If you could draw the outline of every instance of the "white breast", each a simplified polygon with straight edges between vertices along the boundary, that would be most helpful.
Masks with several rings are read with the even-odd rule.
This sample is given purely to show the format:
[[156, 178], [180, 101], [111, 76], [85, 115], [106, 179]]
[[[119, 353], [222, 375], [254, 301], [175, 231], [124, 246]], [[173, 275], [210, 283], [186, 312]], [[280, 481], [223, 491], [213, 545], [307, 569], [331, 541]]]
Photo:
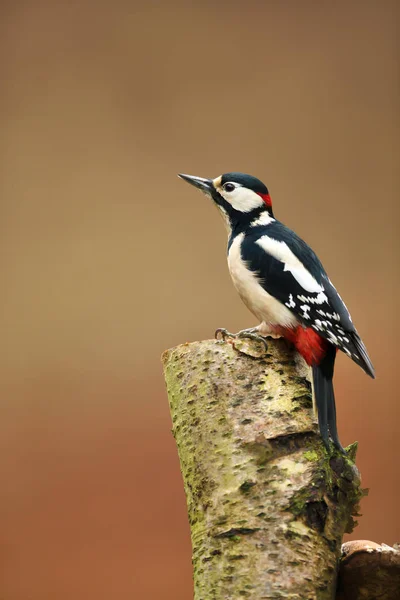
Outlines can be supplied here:
[[282, 326], [296, 326], [298, 322], [294, 314], [289, 311], [287, 307], [265, 291], [259, 282], [257, 275], [247, 267], [241, 256], [240, 248], [244, 237], [243, 232], [235, 238], [229, 250], [228, 257], [228, 266], [235, 287], [244, 303], [255, 316], [262, 322], [274, 325], [278, 324]]

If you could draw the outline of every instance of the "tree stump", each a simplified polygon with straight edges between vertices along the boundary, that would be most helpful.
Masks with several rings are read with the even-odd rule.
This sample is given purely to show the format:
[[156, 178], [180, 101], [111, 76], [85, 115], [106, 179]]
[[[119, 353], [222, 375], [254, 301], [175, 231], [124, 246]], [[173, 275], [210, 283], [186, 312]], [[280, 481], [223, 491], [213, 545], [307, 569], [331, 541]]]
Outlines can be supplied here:
[[268, 339], [268, 351], [260, 349], [255, 341], [230, 342], [213, 340], [184, 344], [163, 353], [163, 360], [175, 440], [177, 444], [187, 501], [193, 552], [194, 600], [272, 600], [279, 599], [302, 600], [332, 600], [335, 596], [337, 569], [341, 553], [342, 535], [352, 529], [362, 491], [358, 471], [354, 464], [355, 446], [351, 447], [347, 458], [333, 450], [331, 455], [325, 450], [313, 415], [310, 371], [297, 353], [282, 340]]

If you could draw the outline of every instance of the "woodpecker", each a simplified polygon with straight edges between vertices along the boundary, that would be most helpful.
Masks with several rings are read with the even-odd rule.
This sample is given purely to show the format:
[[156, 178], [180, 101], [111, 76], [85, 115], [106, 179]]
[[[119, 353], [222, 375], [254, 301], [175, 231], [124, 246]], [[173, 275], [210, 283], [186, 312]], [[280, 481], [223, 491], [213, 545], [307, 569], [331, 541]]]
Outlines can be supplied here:
[[257, 327], [235, 334], [240, 336], [282, 337], [292, 343], [312, 370], [313, 387], [318, 416], [319, 429], [325, 446], [329, 451], [329, 437], [340, 452], [345, 452], [338, 438], [333, 380], [334, 367], [337, 350], [343, 351], [371, 377], [375, 377], [374, 369], [365, 346], [355, 328], [348, 310], [313, 250], [295, 233], [274, 217], [271, 198], [267, 187], [257, 178], [246, 174], [231, 171], [212, 180], [184, 174], [178, 176], [211, 198], [221, 213], [228, 230], [228, 247], [227, 252], [228, 266], [233, 283], [243, 302], [260, 323]]

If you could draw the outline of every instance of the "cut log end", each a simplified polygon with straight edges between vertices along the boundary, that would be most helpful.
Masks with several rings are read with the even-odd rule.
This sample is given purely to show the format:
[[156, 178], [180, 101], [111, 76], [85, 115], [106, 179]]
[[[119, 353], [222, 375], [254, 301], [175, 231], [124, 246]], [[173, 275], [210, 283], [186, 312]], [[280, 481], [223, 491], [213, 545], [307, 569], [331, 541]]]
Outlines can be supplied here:
[[342, 548], [342, 557], [340, 565], [337, 596], [337, 600], [400, 600], [400, 552], [398, 547], [391, 547], [385, 544], [379, 544], [366, 540], [358, 540], [345, 543]]

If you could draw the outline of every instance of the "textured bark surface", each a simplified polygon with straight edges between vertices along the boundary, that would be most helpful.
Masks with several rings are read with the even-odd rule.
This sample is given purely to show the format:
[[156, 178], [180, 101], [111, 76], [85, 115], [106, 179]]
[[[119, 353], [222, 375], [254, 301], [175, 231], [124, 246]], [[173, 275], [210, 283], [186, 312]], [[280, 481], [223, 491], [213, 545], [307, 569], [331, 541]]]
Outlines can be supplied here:
[[230, 343], [211, 340], [181, 345], [164, 353], [163, 360], [174, 433], [178, 449], [187, 500], [193, 551], [195, 600], [253, 599], [332, 600], [335, 594], [337, 566], [341, 555], [342, 534], [353, 527], [353, 517], [362, 494], [359, 475], [353, 461], [338, 454], [328, 456], [319, 437], [313, 415], [309, 371], [284, 341], [269, 339], [268, 353], [257, 348], [256, 342], [235, 342], [236, 348]]
[[339, 573], [339, 580], [337, 600], [400, 600], [400, 551], [398, 546], [392, 547], [385, 544], [379, 544], [366, 540], [359, 540], [345, 543], [342, 549], [342, 558]]

